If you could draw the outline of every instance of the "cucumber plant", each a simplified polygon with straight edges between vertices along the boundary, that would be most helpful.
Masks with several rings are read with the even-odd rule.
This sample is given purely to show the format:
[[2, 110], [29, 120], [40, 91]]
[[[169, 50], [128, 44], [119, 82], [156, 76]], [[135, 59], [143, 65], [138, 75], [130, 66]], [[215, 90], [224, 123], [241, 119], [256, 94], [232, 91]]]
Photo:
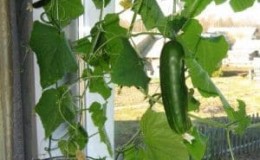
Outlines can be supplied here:
[[[103, 15], [103, 9], [110, 4], [110, 0], [92, 1], [96, 8], [100, 10], [100, 19], [92, 28], [89, 35], [70, 43], [64, 32], [64, 28], [85, 12], [81, 0], [43, 0], [44, 4], [34, 3], [33, 7], [43, 7], [44, 11], [41, 17], [41, 21], [35, 21], [31, 35], [30, 45], [36, 56], [40, 71], [40, 83], [43, 89], [42, 96], [36, 105], [35, 110], [42, 122], [45, 132], [45, 137], [49, 139], [50, 144], [47, 149], [51, 156], [52, 147], [51, 141], [58, 141], [58, 147], [64, 156], [79, 159], [85, 158], [83, 150], [91, 137], [96, 135], [89, 135], [82, 125], [82, 114], [89, 112], [97, 128], [101, 141], [106, 144], [108, 152], [113, 156], [113, 151], [104, 127], [107, 119], [105, 113], [108, 99], [112, 92], [109, 83], [113, 83], [122, 86], [133, 86], [139, 89], [149, 100], [151, 106], [143, 116], [140, 122], [140, 130], [124, 145], [115, 150], [117, 159], [121, 154], [126, 159], [173, 160], [202, 159], [206, 146], [205, 140], [190, 120], [190, 117], [200, 120], [202, 119], [188, 113], [189, 106], [194, 105], [198, 107], [195, 98], [189, 93], [185, 83], [185, 75], [188, 74], [191, 79], [193, 87], [197, 89], [201, 95], [207, 97], [218, 96], [221, 100], [225, 111], [230, 121], [226, 124], [219, 123], [212, 121], [203, 121], [203, 122], [225, 128], [229, 132], [243, 133], [250, 122], [245, 112], [245, 104], [239, 99], [239, 108], [236, 112], [210, 78], [211, 74], [222, 59], [226, 56], [228, 45], [223, 36], [207, 38], [201, 36], [202, 27], [196, 18], [212, 1], [218, 5], [228, 0], [181, 0], [184, 6], [181, 12], [172, 14], [168, 16], [164, 15], [156, 0], [123, 0], [119, 3], [125, 8], [122, 12]], [[160, 72], [161, 93], [148, 94], [148, 87], [150, 80], [144, 70], [144, 60], [140, 58], [134, 46], [131, 42], [132, 37], [142, 34], [156, 35], [171, 40], [165, 44], [162, 50]], [[83, 72], [75, 82], [69, 82], [60, 81], [69, 73], [78, 73], [79, 68], [75, 56], [87, 64]], [[87, 90], [100, 95], [105, 102], [94, 102], [88, 107], [82, 102]], [[129, 28], [122, 28], [119, 15], [126, 10], [131, 10], [134, 14]], [[230, 4], [234, 11], [241, 11], [253, 5], [254, 0], [241, 3], [237, 0], [229, 0]], [[133, 26], [139, 14], [148, 32], [133, 33]], [[77, 95], [71, 93], [71, 88], [80, 81], [85, 81], [86, 85], [85, 91], [81, 94]], [[154, 103], [164, 104], [165, 114], [155, 112], [151, 109]], [[54, 139], [52, 135], [63, 123], [64, 134]], [[94, 157], [87, 157], [93, 159], [99, 159]], [[234, 158], [231, 150], [232, 160]]]

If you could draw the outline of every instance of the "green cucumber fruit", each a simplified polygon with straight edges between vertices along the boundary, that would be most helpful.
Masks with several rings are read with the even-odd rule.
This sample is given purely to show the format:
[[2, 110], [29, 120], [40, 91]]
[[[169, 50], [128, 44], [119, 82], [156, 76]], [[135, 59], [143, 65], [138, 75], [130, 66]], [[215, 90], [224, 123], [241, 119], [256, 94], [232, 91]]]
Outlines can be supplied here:
[[161, 53], [160, 60], [160, 82], [162, 98], [163, 103], [165, 112], [169, 126], [178, 134], [182, 134], [188, 131], [191, 126], [191, 122], [188, 116], [188, 91], [185, 82], [184, 58], [184, 51], [182, 45], [178, 42], [174, 40], [165, 43]]

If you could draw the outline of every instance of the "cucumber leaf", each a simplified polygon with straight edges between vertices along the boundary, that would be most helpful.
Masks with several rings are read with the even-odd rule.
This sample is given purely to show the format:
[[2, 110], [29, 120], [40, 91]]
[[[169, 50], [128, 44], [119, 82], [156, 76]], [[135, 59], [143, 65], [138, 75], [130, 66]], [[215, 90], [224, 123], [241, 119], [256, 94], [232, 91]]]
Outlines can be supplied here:
[[111, 95], [111, 90], [112, 90], [108, 85], [105, 79], [106, 74], [103, 73], [101, 68], [99, 67], [95, 67], [93, 72], [91, 73], [89, 83], [89, 91], [93, 93], [99, 93], [105, 100], [109, 98]]
[[195, 54], [195, 57], [198, 62], [207, 72], [210, 76], [215, 71], [221, 66], [222, 59], [226, 57], [227, 56], [227, 52], [229, 47], [227, 42], [224, 37], [225, 36], [220, 36], [216, 37], [208, 38], [201, 37]]
[[67, 73], [71, 73], [76, 72], [78, 68], [74, 55], [69, 46], [65, 36], [64, 32], [60, 32], [56, 28], [42, 23], [36, 20], [33, 25], [32, 36], [31, 34], [30, 45], [32, 49], [35, 53], [37, 57], [37, 61], [40, 69], [40, 80], [42, 88], [45, 88], [55, 83], [60, 79]]
[[50, 22], [54, 25], [61, 25], [61, 27], [64, 27], [68, 25], [72, 20], [77, 18], [82, 14], [84, 13], [84, 7], [81, 2], [81, 0], [61, 0], [55, 1], [53, 0], [45, 6], [44, 5], [44, 9], [47, 15]]
[[105, 17], [102, 27], [104, 31], [103, 35], [106, 41], [102, 43], [106, 43], [105, 48], [106, 53], [109, 57], [109, 59], [111, 66], [111, 78], [113, 82], [119, 85], [126, 86], [134, 86], [144, 88], [142, 89], [147, 90], [149, 81], [150, 80], [144, 70], [144, 63], [135, 50], [127, 38], [127, 30], [119, 25], [119, 19], [118, 15], [114, 14], [110, 14]]
[[[203, 29], [198, 20], [194, 19], [190, 19], [182, 29], [183, 33], [176, 38], [181, 42], [185, 50], [187, 51], [186, 54], [189, 54], [190, 52], [195, 54], [201, 35]], [[188, 56], [190, 55], [185, 55]]]
[[104, 8], [109, 4], [111, 0], [92, 0], [93, 4], [94, 3], [96, 8], [99, 9], [100, 9], [104, 7]]
[[245, 132], [246, 128], [250, 125], [251, 121], [249, 116], [247, 116], [246, 111], [246, 106], [245, 102], [241, 100], [237, 100], [238, 104], [238, 110], [236, 111], [232, 108], [231, 107], [226, 109], [226, 111], [228, 115], [229, 120], [232, 122], [234, 122], [233, 128], [232, 128], [234, 132], [241, 135]]
[[158, 27], [164, 27], [165, 25], [165, 17], [158, 4], [156, 0], [135, 0], [134, 2], [133, 11], [137, 13], [141, 16], [143, 22], [147, 30], [149, 30]]
[[241, 0], [243, 1], [239, 0], [230, 0], [230, 6], [232, 7], [233, 11], [238, 12], [242, 11], [252, 6], [253, 6], [253, 5], [255, 1], [256, 0]]
[[113, 82], [119, 85], [128, 86], [133, 86], [140, 87], [146, 91], [148, 90], [148, 84], [150, 80], [146, 74], [144, 70], [144, 64], [143, 60], [139, 57], [138, 56], [136, 52], [127, 39], [122, 39], [122, 40], [121, 44], [125, 47], [120, 51], [120, 55], [114, 59], [111, 63], [112, 63], [112, 74], [111, 72], [112, 80]]
[[184, 9], [182, 12], [182, 16], [183, 15], [188, 18], [192, 18], [200, 14], [212, 1], [213, 0], [181, 0], [185, 2]]
[[84, 37], [80, 39], [74, 42], [73, 42], [72, 46], [73, 44], [72, 49], [74, 53], [75, 51], [77, 55], [78, 54], [83, 60], [87, 62], [91, 51], [91, 43], [89, 39], [87, 38], [89, 37]]
[[191, 135], [195, 138], [190, 142], [192, 143], [190, 143], [186, 141], [185, 140], [185, 144], [187, 148], [187, 149], [193, 160], [199, 160], [203, 159], [204, 153], [205, 155], [206, 148], [207, 138], [199, 132], [196, 128], [192, 128]]
[[[203, 37], [201, 36], [202, 30], [202, 28], [198, 21], [194, 19], [191, 19], [183, 29], [183, 34], [182, 34], [178, 37], [177, 37], [179, 42], [180, 41], [184, 47], [186, 52], [186, 56], [189, 57], [189, 56], [195, 58], [196, 60], [205, 71], [210, 75], [216, 70], [218, 69], [220, 65], [223, 58], [226, 57], [229, 46], [224, 36], [212, 37]], [[218, 50], [215, 49], [218, 48]]]
[[80, 150], [84, 149], [88, 141], [88, 135], [84, 128], [79, 124], [78, 124], [74, 126], [69, 128], [68, 135], [68, 139], [64, 140], [63, 139], [58, 142], [58, 146], [61, 151], [63, 155], [75, 156], [78, 150]]
[[98, 129], [99, 134], [101, 142], [104, 142], [102, 143], [106, 144], [109, 154], [112, 156], [113, 153], [111, 144], [109, 140], [108, 136], [105, 129], [105, 123], [107, 119], [106, 115], [106, 111], [105, 106], [103, 106], [99, 103], [97, 102], [93, 102], [95, 103], [92, 103], [89, 109], [90, 114], [94, 124]]
[[147, 160], [173, 160], [171, 159], [178, 160], [187, 160], [189, 159], [189, 155], [186, 147], [183, 142], [183, 138], [179, 135], [173, 132], [168, 125], [165, 114], [164, 113], [160, 113], [153, 111], [149, 108], [143, 116], [140, 123], [144, 142], [143, 151], [145, 156]]
[[44, 91], [40, 99], [35, 108], [36, 113], [39, 115], [45, 131], [45, 136], [46, 138], [50, 136], [62, 123], [67, 122], [73, 123], [75, 116], [76, 112], [76, 108], [74, 106], [71, 94], [66, 90], [69, 90], [65, 87], [61, 87], [56, 89], [51, 89]]
[[223, 3], [227, 1], [228, 0], [214, 0], [215, 4], [218, 5]]

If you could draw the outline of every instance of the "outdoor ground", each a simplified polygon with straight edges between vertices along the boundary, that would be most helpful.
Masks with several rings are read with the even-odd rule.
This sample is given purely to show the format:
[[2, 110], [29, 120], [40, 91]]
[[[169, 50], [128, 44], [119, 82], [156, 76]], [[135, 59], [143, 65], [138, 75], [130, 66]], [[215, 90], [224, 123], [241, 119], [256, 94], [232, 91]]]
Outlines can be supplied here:
[[[211, 78], [217, 86], [223, 93], [230, 102], [232, 106], [237, 106], [237, 99], [243, 100], [247, 105], [246, 109], [248, 114], [260, 113], [260, 81], [252, 80], [248, 74], [248, 68], [226, 67], [223, 70], [223, 76], [219, 77]], [[116, 137], [121, 137], [116, 140], [116, 145], [122, 144], [129, 139], [138, 127], [138, 121], [149, 105], [147, 101], [142, 94], [135, 88], [128, 88], [124, 87], [126, 88], [116, 90], [115, 113], [116, 127]], [[208, 98], [208, 99], [201, 97], [197, 92], [195, 95], [197, 99], [199, 99], [201, 103], [200, 110], [193, 113], [202, 117], [214, 117], [223, 116], [224, 114], [221, 104], [218, 98]], [[259, 151], [255, 153], [251, 153], [238, 157], [239, 160], [256, 160], [260, 159]], [[149, 87], [149, 93], [151, 94], [159, 91], [159, 80], [154, 79]], [[157, 105], [158, 110], [163, 110], [161, 105]], [[189, 86], [191, 82], [187, 82]]]

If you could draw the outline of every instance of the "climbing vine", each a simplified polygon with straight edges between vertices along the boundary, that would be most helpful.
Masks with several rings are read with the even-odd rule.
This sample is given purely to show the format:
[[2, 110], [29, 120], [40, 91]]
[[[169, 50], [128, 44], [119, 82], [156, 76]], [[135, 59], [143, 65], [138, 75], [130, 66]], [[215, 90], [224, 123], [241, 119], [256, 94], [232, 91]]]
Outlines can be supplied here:
[[[107, 119], [106, 115], [107, 101], [112, 92], [111, 83], [124, 87], [136, 87], [148, 98], [150, 107], [143, 116], [140, 122], [140, 130], [124, 145], [116, 149], [114, 157], [122, 156], [127, 160], [137, 159], [162, 160], [185, 160], [191, 157], [195, 160], [202, 160], [206, 147], [206, 138], [193, 126], [184, 134], [175, 133], [168, 125], [165, 114], [153, 111], [152, 107], [154, 103], [162, 104], [161, 93], [148, 94], [148, 87], [150, 79], [144, 70], [145, 64], [145, 59], [141, 58], [131, 40], [135, 36], [146, 34], [160, 36], [166, 40], [175, 40], [183, 46], [185, 54], [184, 58], [186, 75], [188, 74], [192, 81], [193, 88], [189, 88], [188, 106], [190, 111], [199, 109], [199, 103], [193, 95], [194, 90], [198, 91], [203, 97], [219, 97], [229, 120], [227, 124], [211, 121], [205, 121], [207, 124], [224, 128], [229, 132], [242, 134], [251, 122], [245, 112], [245, 105], [242, 100], [238, 100], [238, 110], [234, 110], [221, 92], [213, 82], [210, 77], [227, 53], [228, 45], [223, 36], [209, 38], [201, 36], [203, 28], [196, 18], [211, 2], [220, 5], [227, 0], [182, 0], [183, 8], [179, 13], [174, 13], [168, 16], [164, 15], [156, 0], [121, 0], [120, 4], [125, 9], [118, 13], [103, 15], [103, 10], [109, 4], [111, 0], [91, 0], [100, 12], [100, 19], [92, 28], [89, 35], [70, 43], [65, 34], [64, 28], [70, 24], [72, 20], [77, 18], [85, 12], [81, 0], [42, 0], [42, 4], [38, 2], [33, 7], [43, 7], [44, 11], [41, 15], [41, 19], [34, 22], [30, 42], [31, 49], [35, 52], [40, 71], [40, 82], [42, 89], [42, 95], [35, 107], [35, 111], [41, 119], [45, 132], [45, 137], [50, 141], [58, 141], [58, 147], [65, 157], [75, 157], [79, 160], [85, 158], [83, 150], [92, 136], [100, 136], [101, 142], [106, 144], [108, 152], [112, 156], [114, 152], [104, 127]], [[98, 133], [90, 136], [82, 125], [82, 115], [89, 111], [94, 124], [98, 129]], [[237, 0], [230, 0], [230, 4], [234, 11], [242, 11], [254, 4], [254, 0], [241, 1]], [[122, 27], [119, 23], [120, 19], [119, 15], [126, 10], [132, 10], [134, 14], [129, 28]], [[103, 98], [103, 103], [97, 101], [88, 106], [83, 103], [85, 95], [87, 91], [91, 93], [97, 93]], [[133, 25], [139, 14], [148, 32], [133, 33]], [[79, 74], [78, 60], [84, 61], [86, 65], [76, 80], [67, 78], [69, 74]], [[73, 93], [72, 88], [80, 82], [85, 82], [85, 87], [83, 93]], [[61, 126], [64, 134], [59, 137], [53, 137], [53, 133]], [[202, 118], [189, 114], [190, 118], [201, 120]], [[47, 148], [50, 157], [52, 149], [50, 144]], [[87, 157], [91, 159], [100, 159], [92, 157]]]

